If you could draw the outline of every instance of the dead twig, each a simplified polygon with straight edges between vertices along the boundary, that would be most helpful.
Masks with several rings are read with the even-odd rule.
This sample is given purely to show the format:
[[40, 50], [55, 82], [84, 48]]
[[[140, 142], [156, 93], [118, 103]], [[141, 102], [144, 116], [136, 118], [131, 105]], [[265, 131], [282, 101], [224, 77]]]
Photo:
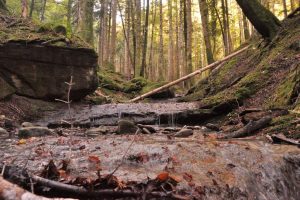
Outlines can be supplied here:
[[133, 192], [128, 190], [126, 191], [118, 191], [106, 189], [95, 191], [91, 191], [81, 187], [70, 185], [69, 185], [55, 181], [50, 180], [34, 175], [30, 176], [34, 182], [35, 181], [38, 185], [50, 188], [59, 191], [64, 192], [64, 196], [68, 196], [71, 198], [78, 198], [78, 196], [86, 199], [93, 198], [105, 197], [114, 198], [135, 197], [141, 197], [145, 195], [148, 197], [155, 198], [170, 198], [174, 199], [174, 198], [172, 193], [154, 192], [147, 193], [139, 192]]
[[137, 134], [140, 132], [140, 128], [138, 128], [130, 144], [125, 152], [122, 157], [120, 164], [114, 169], [112, 173], [110, 173], [109, 177], [112, 177], [117, 170], [122, 166], [125, 160], [125, 158], [131, 147], [134, 143], [136, 139]]
[[52, 44], [50, 43], [61, 42], [59, 41], [63, 42], [66, 42], [66, 38], [56, 38], [54, 39], [40, 43], [43, 45]]
[[[57, 99], [54, 100], [64, 103], [68, 105], [68, 111], [69, 119], [70, 121], [72, 117], [71, 112], [71, 106], [72, 100], [70, 98], [72, 87], [72, 86], [76, 84], [73, 81], [73, 75], [72, 77], [71, 75], [70, 80], [69, 82], [65, 82], [65, 83], [68, 87], [67, 96], [67, 100]], [[71, 124], [71, 128], [73, 128], [73, 124], [72, 122], [68, 123]], [[63, 121], [66, 122], [66, 120]]]

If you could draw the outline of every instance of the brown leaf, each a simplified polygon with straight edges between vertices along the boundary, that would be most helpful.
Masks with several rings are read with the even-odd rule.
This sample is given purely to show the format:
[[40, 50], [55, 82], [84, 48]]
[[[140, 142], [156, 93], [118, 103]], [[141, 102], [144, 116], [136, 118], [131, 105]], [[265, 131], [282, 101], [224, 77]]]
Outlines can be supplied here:
[[98, 164], [99, 162], [100, 164], [100, 160], [99, 157], [94, 155], [90, 155], [88, 159], [90, 162]]
[[187, 181], [187, 182], [191, 182], [193, 179], [192, 175], [188, 173], [184, 173], [183, 175], [183, 179]]
[[160, 172], [162, 173], [158, 174], [156, 179], [162, 182], [166, 181], [169, 177], [169, 173], [167, 172]]

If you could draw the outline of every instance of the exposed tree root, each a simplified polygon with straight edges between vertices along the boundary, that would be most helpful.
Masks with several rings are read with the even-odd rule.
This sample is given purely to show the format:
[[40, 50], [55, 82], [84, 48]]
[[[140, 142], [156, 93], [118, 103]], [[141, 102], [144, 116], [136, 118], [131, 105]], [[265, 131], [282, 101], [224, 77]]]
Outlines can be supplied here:
[[257, 121], [251, 121], [244, 127], [234, 132], [223, 137], [224, 139], [237, 138], [245, 137], [250, 136], [256, 131], [266, 127], [271, 122], [272, 118], [270, 117], [265, 117]]

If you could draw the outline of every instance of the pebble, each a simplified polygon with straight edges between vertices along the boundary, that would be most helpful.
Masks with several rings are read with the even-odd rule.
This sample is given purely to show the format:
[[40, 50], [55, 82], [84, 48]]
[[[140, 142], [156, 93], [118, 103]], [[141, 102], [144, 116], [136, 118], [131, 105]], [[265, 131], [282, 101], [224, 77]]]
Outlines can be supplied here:
[[193, 130], [189, 129], [183, 129], [181, 130], [174, 135], [174, 137], [176, 137], [185, 138], [190, 136], [193, 135]]
[[5, 129], [1, 128], [0, 129], [0, 135], [7, 135], [8, 137], [9, 134]]

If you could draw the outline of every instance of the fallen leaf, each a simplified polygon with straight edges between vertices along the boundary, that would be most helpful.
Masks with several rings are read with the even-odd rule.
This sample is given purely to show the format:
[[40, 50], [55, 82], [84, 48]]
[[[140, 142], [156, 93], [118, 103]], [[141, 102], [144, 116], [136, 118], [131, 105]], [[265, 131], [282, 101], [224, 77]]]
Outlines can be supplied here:
[[191, 182], [193, 179], [192, 175], [188, 173], [184, 173], [183, 175], [183, 179], [187, 181], [187, 182]]
[[169, 177], [169, 173], [167, 172], [160, 172], [162, 173], [158, 174], [156, 179], [162, 182], [166, 181]]
[[26, 144], [26, 140], [24, 139], [22, 139], [18, 141], [17, 144], [17, 145], [21, 145]]
[[90, 155], [88, 159], [89, 161], [93, 163], [98, 163], [96, 164], [100, 163], [100, 161], [99, 157], [94, 155]]

